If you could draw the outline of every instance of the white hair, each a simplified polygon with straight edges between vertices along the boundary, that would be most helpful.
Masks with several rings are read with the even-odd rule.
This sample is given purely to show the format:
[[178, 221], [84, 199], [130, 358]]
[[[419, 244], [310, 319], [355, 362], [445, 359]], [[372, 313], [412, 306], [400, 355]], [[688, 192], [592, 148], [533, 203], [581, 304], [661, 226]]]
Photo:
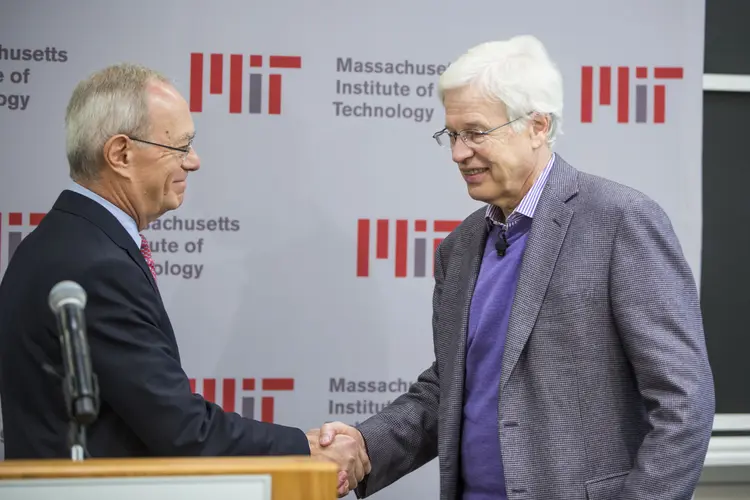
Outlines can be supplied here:
[[548, 144], [552, 147], [558, 134], [562, 134], [563, 86], [562, 77], [556, 65], [551, 61], [543, 44], [535, 37], [527, 35], [513, 37], [505, 41], [486, 42], [473, 47], [451, 64], [441, 75], [438, 84], [438, 95], [442, 102], [446, 90], [470, 86], [477, 89], [490, 101], [500, 101], [505, 107], [509, 121], [519, 119], [510, 125], [518, 132], [527, 124], [526, 117], [533, 112], [548, 115], [550, 119], [550, 126], [547, 137]]
[[77, 85], [73, 92], [66, 111], [65, 121], [66, 131], [66, 147], [71, 179], [78, 181], [85, 181], [97, 179], [104, 157], [103, 149], [107, 140], [114, 135], [121, 134], [142, 138], [146, 137], [150, 130], [150, 124], [146, 94], [146, 87], [151, 81], [170, 82], [163, 76], [154, 70], [135, 64], [123, 63], [105, 68], [94, 73]]

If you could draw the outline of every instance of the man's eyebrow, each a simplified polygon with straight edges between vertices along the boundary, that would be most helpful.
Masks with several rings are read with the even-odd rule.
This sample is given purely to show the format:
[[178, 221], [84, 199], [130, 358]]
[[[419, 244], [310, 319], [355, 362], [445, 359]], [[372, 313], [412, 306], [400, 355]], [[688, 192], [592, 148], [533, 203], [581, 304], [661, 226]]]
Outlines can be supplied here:
[[177, 139], [177, 143], [186, 142], [194, 138], [196, 134], [196, 132], [187, 132], [178, 137]]
[[[469, 130], [476, 131], [485, 130], [487, 127], [482, 123], [474, 121], [469, 122], [465, 123], [457, 130]], [[455, 129], [447, 125], [444, 127], [450, 131], [456, 131]]]
[[485, 124], [478, 122], [472, 121], [465, 124], [464, 125], [463, 129], [466, 130], [483, 130], [487, 128]]

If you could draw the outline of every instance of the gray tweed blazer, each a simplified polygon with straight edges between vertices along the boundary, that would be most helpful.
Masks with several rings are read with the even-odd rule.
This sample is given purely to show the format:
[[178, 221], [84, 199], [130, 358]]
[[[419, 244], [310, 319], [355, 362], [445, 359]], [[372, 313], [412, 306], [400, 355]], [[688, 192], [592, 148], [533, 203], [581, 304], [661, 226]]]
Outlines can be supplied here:
[[[636, 190], [574, 169], [558, 155], [535, 212], [511, 314], [498, 391], [498, 431], [509, 499], [538, 500], [689, 500], [699, 479], [710, 439], [715, 405], [713, 379], [707, 356], [698, 294], [692, 275], [667, 215], [655, 202]], [[487, 235], [483, 208], [468, 216], [437, 249], [433, 306], [434, 363], [422, 373], [410, 391], [358, 426], [364, 437], [373, 469], [356, 490], [357, 497], [369, 496], [439, 456], [440, 500], [460, 499], [460, 441], [468, 312]]]

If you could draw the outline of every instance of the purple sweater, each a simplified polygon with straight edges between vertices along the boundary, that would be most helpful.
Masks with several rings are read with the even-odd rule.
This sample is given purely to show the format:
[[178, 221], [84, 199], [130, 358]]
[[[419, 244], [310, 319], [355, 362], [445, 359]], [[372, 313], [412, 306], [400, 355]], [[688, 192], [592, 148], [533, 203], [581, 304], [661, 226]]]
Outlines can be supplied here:
[[522, 217], [506, 231], [508, 247], [503, 257], [498, 256], [495, 245], [501, 227], [495, 226], [489, 234], [476, 287], [472, 298], [467, 345], [463, 419], [461, 442], [461, 474], [464, 500], [507, 500], [498, 429], [498, 393], [504, 347], [511, 308], [520, 271], [521, 262], [532, 220], [527, 217]]
[[[486, 217], [494, 226], [488, 237], [471, 305], [467, 340], [465, 382], [461, 445], [461, 478], [464, 500], [507, 500], [498, 426], [499, 388], [503, 355], [510, 314], [520, 271], [521, 263], [533, 218], [555, 158], [553, 154], [537, 180], [512, 214], [504, 221], [500, 207], [487, 205]], [[500, 229], [505, 227], [508, 246], [504, 256], [498, 256], [495, 246]]]

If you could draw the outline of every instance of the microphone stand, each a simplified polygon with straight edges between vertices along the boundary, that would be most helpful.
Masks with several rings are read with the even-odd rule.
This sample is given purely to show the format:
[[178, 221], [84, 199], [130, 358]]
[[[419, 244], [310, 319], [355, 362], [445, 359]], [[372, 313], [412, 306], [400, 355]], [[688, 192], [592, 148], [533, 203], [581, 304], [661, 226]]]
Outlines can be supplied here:
[[85, 457], [86, 441], [85, 426], [74, 420], [72, 420], [70, 424], [71, 425], [69, 441], [71, 452], [71, 460], [76, 461], [83, 461]]
[[[91, 412], [86, 410], [81, 411], [82, 403], [92, 403], [98, 410], [99, 402], [99, 394], [97, 380], [95, 374], [92, 378], [93, 386], [93, 393], [91, 396], [78, 394], [75, 388], [75, 373], [67, 369], [68, 363], [63, 363], [66, 368], [63, 380], [64, 393], [69, 421], [68, 444], [70, 451], [70, 456], [73, 461], [81, 461], [88, 457], [87, 446], [87, 426], [93, 423], [94, 419], [91, 415]], [[70, 343], [64, 342], [66, 351], [70, 350]], [[81, 401], [81, 399], [90, 401]]]
[[88, 360], [87, 346], [72, 341], [71, 337], [85, 332], [85, 320], [63, 310], [58, 324], [60, 331], [64, 371], [63, 382], [63, 389], [69, 421], [68, 444], [70, 448], [70, 456], [73, 461], [81, 461], [88, 456], [86, 445], [86, 427], [95, 421], [98, 414], [99, 404], [99, 389], [96, 375], [90, 372], [90, 385], [85, 383], [85, 378], [82, 373]]

